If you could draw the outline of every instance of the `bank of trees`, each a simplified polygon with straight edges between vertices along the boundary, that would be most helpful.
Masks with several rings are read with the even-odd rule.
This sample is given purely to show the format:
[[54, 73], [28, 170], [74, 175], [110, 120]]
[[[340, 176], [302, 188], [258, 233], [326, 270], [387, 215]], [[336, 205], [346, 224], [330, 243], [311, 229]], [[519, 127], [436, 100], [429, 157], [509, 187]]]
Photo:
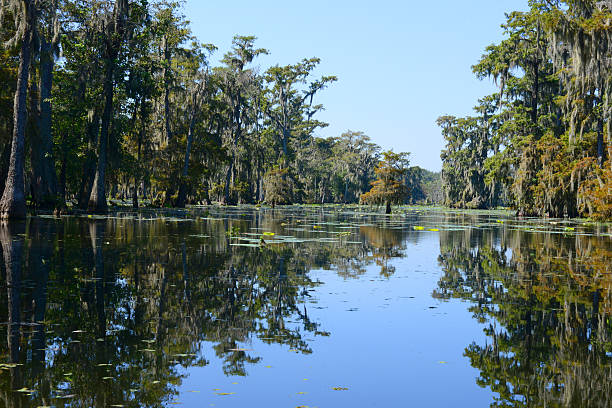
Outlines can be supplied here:
[[197, 42], [177, 0], [1, 0], [0, 38], [4, 46], [0, 52], [0, 207], [2, 217], [25, 217], [26, 205], [43, 210], [63, 209], [67, 204], [94, 212], [105, 212], [110, 199], [120, 199], [133, 205], [184, 206], [188, 204], [218, 202], [225, 204], [266, 202], [269, 191], [275, 203], [300, 202], [316, 203], [355, 202], [370, 188], [381, 149], [361, 132], [348, 131], [336, 138], [317, 138], [316, 131], [328, 125], [316, 118], [323, 106], [317, 103], [317, 96], [337, 79], [333, 76], [314, 76], [321, 60], [311, 57], [286, 66], [276, 65], [260, 73], [257, 59], [270, 51], [259, 47], [254, 36], [236, 36], [227, 55], [215, 56], [216, 46]]
[[612, 98], [612, 4], [608, 1], [532, 1], [528, 12], [510, 12], [504, 25], [505, 37], [500, 43], [489, 46], [472, 70], [479, 79], [491, 78], [499, 86], [499, 92], [481, 99], [470, 117], [441, 116], [438, 121], [447, 145], [442, 152], [444, 197], [447, 205], [466, 208], [485, 208], [508, 204], [524, 215], [585, 216], [603, 219], [612, 219], [612, 147], [610, 140]]

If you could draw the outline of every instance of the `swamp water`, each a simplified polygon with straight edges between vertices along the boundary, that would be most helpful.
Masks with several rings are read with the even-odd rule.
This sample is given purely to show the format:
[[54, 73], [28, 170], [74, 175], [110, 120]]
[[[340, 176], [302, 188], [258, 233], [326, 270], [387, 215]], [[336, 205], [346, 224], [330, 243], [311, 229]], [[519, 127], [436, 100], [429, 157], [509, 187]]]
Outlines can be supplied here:
[[13, 407], [356, 407], [612, 407], [612, 237], [610, 227], [550, 219], [515, 219], [499, 213], [468, 213], [405, 208], [392, 218], [339, 207], [292, 207], [276, 210], [242, 207], [195, 209], [184, 212], [121, 212], [108, 217], [31, 217], [27, 222], [0, 226], [0, 276], [0, 406]]

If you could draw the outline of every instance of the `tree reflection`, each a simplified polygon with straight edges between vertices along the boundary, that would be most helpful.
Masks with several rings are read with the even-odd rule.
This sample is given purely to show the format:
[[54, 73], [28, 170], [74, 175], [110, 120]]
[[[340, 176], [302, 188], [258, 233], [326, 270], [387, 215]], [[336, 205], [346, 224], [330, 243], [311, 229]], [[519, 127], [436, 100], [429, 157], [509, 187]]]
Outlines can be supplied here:
[[441, 232], [440, 237], [441, 254], [439, 260], [444, 273], [434, 294], [438, 298], [457, 298], [469, 300], [474, 317], [484, 324], [488, 342], [483, 345], [472, 343], [464, 352], [474, 367], [481, 371], [476, 383], [498, 393], [491, 406], [502, 407], [587, 407], [608, 407], [612, 405], [612, 320], [612, 249], [609, 239], [604, 237], [540, 233], [504, 228]]
[[398, 258], [402, 256], [402, 252], [405, 248], [404, 244], [405, 234], [402, 230], [366, 226], [361, 228], [360, 231], [366, 238], [369, 245], [372, 249], [370, 254], [367, 259], [372, 260], [380, 267], [380, 275], [387, 278], [391, 276], [395, 273], [395, 268], [391, 261], [394, 258]]
[[10, 389], [21, 389], [24, 381], [24, 371], [22, 367], [21, 330], [21, 313], [22, 265], [21, 261], [24, 248], [24, 225], [20, 223], [14, 223], [0, 222], [0, 241], [3, 259], [3, 273], [6, 284], [6, 297], [7, 301], [6, 308], [6, 318], [2, 320], [7, 322], [6, 331], [8, 362], [2, 368], [9, 371], [9, 376], [2, 376], [3, 394], [3, 398], [7, 407], [22, 407], [23, 400], [18, 396], [14, 399]]
[[203, 350], [208, 341], [227, 375], [247, 375], [250, 366], [262, 360], [250, 346], [254, 339], [270, 344], [279, 344], [296, 353], [313, 353], [308, 338], [331, 335], [309, 315], [310, 293], [319, 284], [308, 276], [313, 268], [333, 268], [346, 277], [360, 276], [369, 264], [378, 263], [386, 276], [392, 273], [388, 260], [402, 253], [403, 231], [380, 232], [373, 228], [359, 228], [360, 244], [306, 242], [301, 244], [269, 245], [255, 248], [233, 246], [226, 232], [234, 227], [248, 231], [250, 227], [273, 229], [285, 221], [274, 214], [268, 216], [208, 222], [126, 214], [105, 218], [29, 219], [27, 224], [1, 225], [0, 230], [4, 284], [0, 293], [0, 312], [7, 341], [0, 344], [0, 390], [5, 406], [26, 407], [53, 406], [109, 406], [154, 407], [172, 402], [185, 375], [184, 367], [206, 366], [212, 356], [205, 356]]

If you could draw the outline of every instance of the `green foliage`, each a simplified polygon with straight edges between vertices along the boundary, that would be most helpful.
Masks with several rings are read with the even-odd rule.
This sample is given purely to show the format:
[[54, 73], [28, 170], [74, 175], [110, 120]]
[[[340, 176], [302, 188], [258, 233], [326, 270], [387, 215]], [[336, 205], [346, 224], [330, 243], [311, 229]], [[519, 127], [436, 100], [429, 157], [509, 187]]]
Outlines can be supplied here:
[[[322, 61], [316, 57], [303, 59], [295, 64], [275, 65], [261, 73], [256, 58], [269, 52], [258, 46], [256, 36], [235, 35], [230, 49], [217, 66], [211, 63], [216, 46], [197, 42], [183, 11], [183, 2], [171, 0], [127, 1], [56, 0], [44, 3], [37, 18], [37, 29], [54, 43], [51, 97], [52, 152], [48, 152], [58, 180], [59, 201], [87, 210], [94, 192], [103, 191], [114, 203], [165, 207], [214, 202], [229, 204], [268, 202], [355, 203], [370, 188], [379, 159], [380, 147], [362, 132], [350, 130], [337, 137], [323, 139], [316, 137], [316, 130], [328, 126], [316, 117], [325, 108], [315, 98], [338, 79], [334, 75], [314, 76]], [[0, 180], [5, 183], [8, 138], [12, 125], [12, 102], [14, 97], [18, 59], [15, 47], [0, 51], [0, 147]], [[413, 193], [412, 202], [428, 200], [420, 174], [416, 168], [402, 180]], [[37, 89], [42, 70], [39, 64], [43, 50], [37, 42], [33, 51], [30, 89]], [[30, 126], [26, 133], [26, 145], [33, 146], [40, 117], [30, 114]], [[15, 24], [1, 24], [0, 36], [4, 43], [17, 37]], [[31, 191], [35, 181], [31, 170], [38, 161], [27, 155], [26, 190]], [[33, 92], [30, 96], [32, 107], [39, 103], [39, 94]], [[103, 167], [104, 183], [93, 182]], [[15, 20], [8, 8], [3, 21]], [[274, 163], [288, 173], [280, 177]]]
[[[426, 203], [431, 204], [442, 204], [443, 200], [442, 184], [441, 177], [441, 173], [436, 172], [432, 172], [425, 169], [421, 169], [422, 177], [422, 184], [419, 188], [422, 192], [425, 197]], [[412, 193], [411, 196], [414, 201], [419, 202], [419, 200], [414, 198], [416, 194]]]
[[509, 13], [504, 27], [506, 36], [499, 44], [489, 46], [481, 59], [472, 69], [479, 79], [492, 78], [499, 86], [499, 92], [481, 100], [474, 117], [462, 118], [443, 116], [438, 121], [447, 145], [441, 155], [443, 162], [442, 179], [446, 204], [464, 208], [484, 208], [510, 204], [521, 215], [586, 216], [602, 219], [609, 218], [609, 192], [611, 188], [608, 173], [612, 168], [610, 136], [612, 67], [608, 60], [612, 38], [610, 27], [610, 5], [605, 2], [582, 2], [564, 1], [546, 2], [530, 1], [530, 11]]
[[294, 184], [292, 179], [289, 174], [289, 169], [276, 166], [266, 172], [264, 179], [264, 186], [266, 199], [273, 207], [279, 204], [290, 204], [293, 202], [294, 192]]

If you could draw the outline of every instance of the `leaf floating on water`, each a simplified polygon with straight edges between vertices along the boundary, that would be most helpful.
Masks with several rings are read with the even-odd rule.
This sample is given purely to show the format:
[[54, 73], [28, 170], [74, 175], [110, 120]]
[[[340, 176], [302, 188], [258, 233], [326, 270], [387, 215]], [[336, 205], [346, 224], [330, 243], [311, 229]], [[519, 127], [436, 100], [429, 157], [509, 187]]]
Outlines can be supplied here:
[[332, 390], [339, 391], [344, 391], [348, 390], [348, 388], [342, 387], [333, 387]]
[[272, 366], [268, 365], [263, 367], [267, 368], [272, 368]]
[[234, 392], [228, 392], [230, 393], [224, 392], [217, 392], [219, 393], [215, 393], [220, 396], [226, 396], [233, 395], [236, 393]]
[[275, 236], [275, 233], [271, 232], [263, 232], [263, 235], [266, 236]]
[[297, 392], [297, 394], [301, 395], [306, 394], [308, 393], [306, 392]]
[[114, 378], [112, 377], [102, 377], [103, 380], [114, 380]]
[[413, 226], [413, 229], [417, 231], [423, 231], [425, 228], [421, 226]]
[[239, 382], [233, 382], [230, 384], [235, 385], [239, 384], [237, 383]]
[[29, 389], [25, 387], [23, 388], [22, 388], [18, 390], [16, 390], [16, 392], [25, 393], [31, 393], [35, 392], [35, 390]]
[[447, 362], [445, 361], [439, 361], [439, 364], [447, 364]]
[[433, 229], [429, 229], [429, 231], [435, 232], [439, 232], [440, 230], [436, 228], [431, 228]]
[[237, 348], [233, 348], [235, 349], [230, 349], [227, 351], [240, 351], [244, 352], [245, 351], [254, 351], [253, 349]]

